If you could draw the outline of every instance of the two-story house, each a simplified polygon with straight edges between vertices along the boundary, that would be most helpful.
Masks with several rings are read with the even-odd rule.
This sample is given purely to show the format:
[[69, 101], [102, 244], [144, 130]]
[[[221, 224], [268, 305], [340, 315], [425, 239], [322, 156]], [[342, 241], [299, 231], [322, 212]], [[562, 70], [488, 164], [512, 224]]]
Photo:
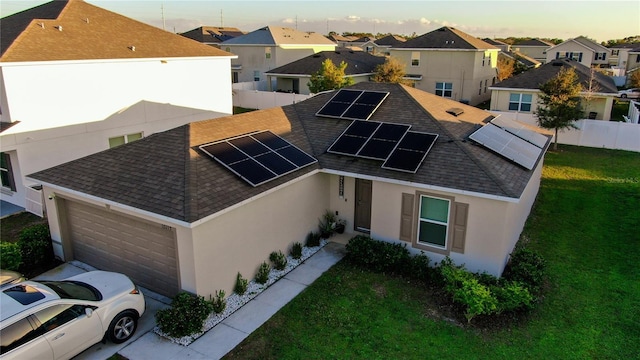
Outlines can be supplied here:
[[525, 55], [543, 63], [546, 62], [546, 53], [548, 49], [554, 46], [554, 44], [540, 39], [534, 38], [536, 39], [531, 39], [519, 41], [511, 45], [511, 50]]
[[580, 36], [575, 38], [567, 40], [559, 44], [548, 48], [546, 54], [546, 63], [551, 62], [557, 59], [566, 59], [564, 58], [575, 60], [588, 67], [595, 66], [609, 66], [609, 58], [611, 54], [611, 50], [602, 45], [598, 44], [591, 40], [583, 36]]
[[78, 0], [51, 2], [4, 17], [0, 21], [0, 133], [2, 184], [0, 196], [3, 201], [40, 213], [42, 205], [37, 182], [27, 181], [25, 175], [169, 129], [188, 122], [232, 113], [232, 95], [229, 74], [231, 54]]
[[179, 34], [202, 43], [220, 48], [220, 44], [235, 37], [246, 34], [237, 28], [233, 27], [200, 26], [200, 27]]
[[406, 72], [413, 81], [416, 88], [447, 98], [475, 105], [490, 99], [488, 88], [497, 81], [497, 58], [500, 50], [494, 46], [452, 27], [442, 27], [398, 45], [390, 49], [390, 55], [396, 58], [406, 66]]
[[231, 61], [233, 82], [249, 82], [266, 80], [265, 72], [321, 51], [335, 50], [336, 44], [322, 35], [314, 32], [305, 32], [290, 28], [284, 27], [267, 26], [223, 42], [220, 48], [237, 55], [237, 59]]

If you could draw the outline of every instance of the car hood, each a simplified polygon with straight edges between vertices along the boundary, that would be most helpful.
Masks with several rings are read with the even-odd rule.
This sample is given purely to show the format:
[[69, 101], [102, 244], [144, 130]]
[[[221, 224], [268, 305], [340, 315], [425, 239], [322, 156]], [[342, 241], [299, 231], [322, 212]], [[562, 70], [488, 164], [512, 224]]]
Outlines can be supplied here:
[[117, 296], [124, 293], [129, 293], [135, 288], [134, 285], [126, 275], [118, 273], [102, 271], [90, 271], [65, 279], [66, 280], [78, 281], [89, 284], [97, 289], [102, 295], [104, 300]]

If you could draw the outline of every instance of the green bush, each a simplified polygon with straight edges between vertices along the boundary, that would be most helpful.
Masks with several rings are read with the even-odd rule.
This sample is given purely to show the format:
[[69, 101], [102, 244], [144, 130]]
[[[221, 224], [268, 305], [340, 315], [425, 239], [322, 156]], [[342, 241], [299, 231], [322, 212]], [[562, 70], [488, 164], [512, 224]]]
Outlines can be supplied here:
[[321, 237], [319, 233], [309, 232], [306, 237], [306, 239], [305, 246], [310, 247], [316, 247], [320, 245], [320, 243]]
[[0, 242], [0, 267], [3, 269], [15, 271], [20, 271], [21, 266], [22, 262], [22, 256], [20, 248], [17, 244], [13, 243], [4, 242]]
[[320, 237], [326, 239], [332, 236], [334, 232], [337, 221], [337, 219], [333, 212], [327, 210], [319, 220], [318, 227]]
[[494, 295], [497, 301], [498, 306], [497, 311], [499, 313], [510, 311], [516, 311], [521, 309], [526, 310], [532, 309], [534, 304], [534, 297], [529, 290], [524, 284], [514, 281], [503, 281], [500, 286], [496, 286], [490, 287], [491, 291]]
[[169, 308], [158, 310], [156, 314], [156, 320], [159, 327], [162, 332], [170, 336], [178, 338], [194, 334], [201, 332], [205, 321], [213, 310], [213, 304], [202, 297], [185, 292], [181, 292], [174, 297]]
[[546, 263], [543, 257], [534, 251], [524, 248], [518, 248], [511, 254], [511, 258], [503, 274], [503, 277], [508, 280], [517, 281], [523, 283], [531, 290], [535, 290], [539, 289], [543, 282], [545, 277]]
[[351, 239], [346, 246], [348, 260], [357, 265], [362, 266], [377, 272], [390, 272], [400, 274], [406, 273], [409, 266], [411, 256], [406, 248], [405, 244], [392, 243], [374, 240], [368, 236], [362, 235], [358, 235]]
[[287, 263], [287, 259], [285, 255], [280, 251], [275, 251], [270, 254], [269, 260], [273, 263], [275, 269], [280, 270], [284, 270], [286, 267]]
[[216, 292], [215, 296], [212, 300], [212, 308], [214, 313], [218, 314], [222, 313], [225, 310], [226, 306], [225, 292], [224, 290], [220, 290]]
[[463, 280], [460, 287], [456, 288], [453, 292], [453, 299], [466, 307], [465, 316], [469, 323], [475, 316], [483, 314], [487, 315], [495, 313], [498, 308], [498, 302], [487, 286], [480, 284], [478, 280], [473, 278]]
[[294, 242], [290, 251], [290, 254], [293, 259], [299, 260], [302, 256], [302, 247], [301, 243], [297, 242]]
[[243, 278], [241, 274], [238, 271], [236, 281], [234, 288], [234, 292], [239, 295], [243, 295], [246, 293], [248, 286], [248, 280]]
[[271, 269], [270, 265], [266, 262], [263, 262], [260, 266], [257, 272], [255, 279], [256, 282], [260, 284], [266, 284], [269, 278], [269, 274]]
[[415, 278], [421, 281], [427, 282], [431, 282], [434, 277], [434, 269], [430, 265], [430, 259], [423, 251], [420, 254], [410, 257], [408, 266], [406, 268], [405, 275]]
[[48, 226], [44, 224], [39, 224], [25, 228], [20, 234], [17, 244], [20, 249], [22, 258], [21, 271], [25, 273], [29, 273], [35, 269], [46, 268], [51, 265], [54, 259], [53, 249]]

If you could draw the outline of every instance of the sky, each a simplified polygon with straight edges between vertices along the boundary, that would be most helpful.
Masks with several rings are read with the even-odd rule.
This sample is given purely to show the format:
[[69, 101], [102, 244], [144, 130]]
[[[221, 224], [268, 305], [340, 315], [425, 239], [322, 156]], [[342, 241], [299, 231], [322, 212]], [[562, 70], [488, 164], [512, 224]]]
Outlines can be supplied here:
[[[291, 0], [287, 1], [247, 1], [243, 0], [227, 1], [202, 0], [198, 1], [116, 0], [84, 0], [89, 3], [157, 27], [173, 32], [183, 32], [202, 26], [230, 26], [249, 32], [268, 25], [288, 27], [325, 34], [332, 30], [338, 33], [349, 32], [388, 33], [409, 35], [413, 34], [420, 35], [443, 26], [452, 26], [469, 34], [480, 38], [529, 37], [568, 39], [583, 35], [599, 42], [640, 35], [640, 0], [601, 0], [597, 1], [581, 0], [554, 1], [538, 0], [525, 1], [513, 0], [480, 0], [360, 1]], [[0, 17], [6, 16], [46, 2], [27, 0], [18, 1], [2, 0], [0, 4]]]

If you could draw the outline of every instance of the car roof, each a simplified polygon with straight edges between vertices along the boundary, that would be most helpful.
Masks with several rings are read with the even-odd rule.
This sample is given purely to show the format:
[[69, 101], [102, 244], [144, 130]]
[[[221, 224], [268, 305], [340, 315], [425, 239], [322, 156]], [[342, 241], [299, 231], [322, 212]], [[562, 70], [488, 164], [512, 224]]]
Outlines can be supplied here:
[[[60, 299], [59, 295], [43, 284], [31, 281], [25, 281], [2, 290], [0, 294], [0, 320], [3, 321], [15, 315], [44, 303], [51, 301]], [[36, 295], [31, 298], [36, 299], [36, 300], [27, 304], [23, 304], [14, 297], [9, 294], [13, 291], [19, 293], [21, 292], [27, 295]], [[42, 295], [41, 298], [38, 294]]]

